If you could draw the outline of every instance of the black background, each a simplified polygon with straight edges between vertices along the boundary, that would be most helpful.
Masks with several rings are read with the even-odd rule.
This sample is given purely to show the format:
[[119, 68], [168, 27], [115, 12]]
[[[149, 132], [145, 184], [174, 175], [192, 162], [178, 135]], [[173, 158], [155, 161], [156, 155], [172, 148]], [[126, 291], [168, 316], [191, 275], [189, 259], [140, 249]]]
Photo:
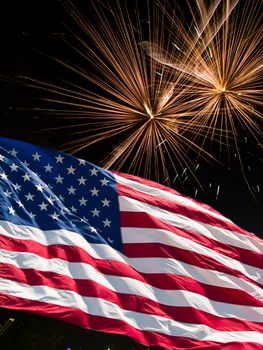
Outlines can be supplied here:
[[[56, 81], [57, 77], [63, 78], [65, 74], [69, 74], [65, 77], [70, 80], [70, 73], [63, 70], [47, 56], [52, 55], [59, 58], [70, 57], [70, 53], [61, 43], [58, 35], [67, 31], [62, 23], [69, 23], [68, 16], [58, 0], [37, 1], [39, 2], [28, 1], [23, 3], [18, 1], [10, 1], [1, 7], [1, 29], [0, 36], [1, 40], [0, 71], [2, 78], [0, 82], [1, 92], [0, 96], [1, 126], [1, 135], [21, 139], [52, 147], [59, 148], [63, 138], [63, 133], [38, 132], [55, 125], [50, 125], [50, 119], [39, 117], [39, 112], [35, 109], [41, 105], [39, 99], [41, 92], [19, 84], [3, 81], [3, 77], [28, 76], [51, 82]], [[200, 165], [196, 175], [205, 190], [198, 189], [196, 199], [211, 205], [243, 228], [262, 236], [263, 226], [262, 220], [263, 198], [262, 192], [263, 176], [263, 152], [250, 140], [242, 145], [243, 150], [242, 157], [245, 171], [250, 188], [247, 185], [237, 160], [233, 159], [230, 169], [216, 163], [209, 164], [200, 160]], [[184, 194], [193, 197], [197, 187], [194, 181], [187, 185], [180, 183], [172, 184], [175, 189]], [[101, 144], [96, 151], [87, 151], [79, 155], [97, 164], [101, 161], [100, 156], [105, 145]], [[78, 0], [77, 4], [87, 13], [89, 9], [88, 2]], [[221, 154], [220, 162], [224, 163], [226, 156]], [[133, 2], [128, 0], [127, 4], [131, 7]], [[219, 193], [217, 197], [218, 185]]]
[[[1, 115], [0, 126], [1, 135], [25, 140], [59, 149], [61, 138], [51, 132], [35, 132], [49, 127], [45, 119], [39, 117], [38, 112], [31, 109], [38, 106], [39, 92], [11, 81], [15, 77], [22, 75], [30, 76], [49, 81], [54, 81], [55, 77], [64, 74], [47, 56], [49, 53], [63, 56], [67, 53], [58, 40], [57, 33], [62, 33], [65, 29], [62, 24], [69, 19], [58, 0], [20, 1], [10, 1], [0, 3], [0, 77], [0, 111]], [[231, 170], [218, 164], [209, 165], [201, 160], [197, 175], [200, 181], [204, 186], [204, 191], [198, 189], [196, 199], [211, 205], [243, 228], [263, 237], [263, 221], [262, 217], [263, 205], [263, 152], [249, 140], [244, 146], [243, 158], [249, 183], [252, 190], [251, 194], [238, 165], [233, 161]], [[135, 345], [128, 339], [111, 335], [100, 336], [95, 332], [89, 332], [55, 321], [45, 319], [37, 316], [9, 311], [4, 311], [0, 317], [2, 323], [10, 316], [16, 318], [15, 324], [0, 339], [0, 349], [46, 349], [46, 341], [49, 349], [64, 349], [68, 346], [85, 349], [130, 348]], [[196, 185], [191, 183], [187, 185], [180, 183], [174, 183], [174, 188], [184, 194], [192, 197], [195, 192]], [[80, 156], [99, 165], [102, 145], [94, 157], [94, 152], [88, 151]], [[88, 1], [76, 1], [88, 11]], [[41, 328], [47, 335], [46, 339], [40, 338]], [[144, 348], [136, 344], [136, 349]], [[132, 1], [126, 1], [132, 7]], [[220, 159], [224, 163], [224, 154]], [[218, 186], [221, 186], [217, 197]]]

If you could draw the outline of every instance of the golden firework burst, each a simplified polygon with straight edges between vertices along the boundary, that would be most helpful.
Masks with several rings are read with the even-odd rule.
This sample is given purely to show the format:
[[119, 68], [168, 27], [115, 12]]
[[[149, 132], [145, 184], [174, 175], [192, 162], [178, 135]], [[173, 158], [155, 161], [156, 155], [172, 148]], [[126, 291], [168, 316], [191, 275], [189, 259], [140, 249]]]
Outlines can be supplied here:
[[[53, 58], [59, 65], [64, 67], [78, 83], [63, 80], [63, 86], [30, 79], [33, 86], [48, 91], [49, 97], [45, 99], [52, 107], [44, 110], [61, 121], [59, 128], [72, 135], [72, 140], [64, 144], [64, 149], [73, 153], [81, 151], [95, 144], [107, 144], [106, 156], [101, 163], [105, 167], [117, 170], [121, 169], [163, 182], [187, 167], [193, 174], [199, 154], [210, 158], [207, 141], [219, 141], [220, 147], [234, 145], [242, 165], [242, 161], [238, 149], [238, 135], [242, 129], [252, 134], [258, 142], [263, 133], [260, 127], [262, 115], [259, 109], [262, 90], [262, 61], [260, 57], [260, 42], [262, 35], [260, 20], [261, 3], [248, 0], [241, 7], [238, 0], [217, 0], [210, 2], [208, 7], [204, 0], [186, 1], [187, 8], [181, 11], [176, 2], [158, 1], [146, 1], [134, 3], [132, 8], [127, 6], [128, 2], [110, 1], [106, 5], [98, 0], [89, 2], [89, 16], [77, 9], [71, 1], [65, 0], [61, 2], [73, 20], [73, 26], [66, 27], [68, 34], [61, 37], [73, 54], [70, 60]], [[141, 8], [147, 5], [147, 10]]]

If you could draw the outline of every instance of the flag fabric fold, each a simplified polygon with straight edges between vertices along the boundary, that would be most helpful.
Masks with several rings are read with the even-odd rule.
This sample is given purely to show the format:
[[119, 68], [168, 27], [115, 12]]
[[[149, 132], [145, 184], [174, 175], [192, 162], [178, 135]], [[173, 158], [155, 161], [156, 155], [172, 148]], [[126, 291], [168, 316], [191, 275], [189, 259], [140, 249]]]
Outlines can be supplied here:
[[263, 241], [251, 233], [247, 232], [208, 206], [181, 195], [173, 190], [153, 182], [133, 176], [107, 171], [85, 161], [57, 151], [10, 139], [0, 137], [0, 307], [31, 312], [54, 318], [93, 330], [122, 334], [148, 346], [157, 346], [173, 349], [210, 349], [263, 349]]

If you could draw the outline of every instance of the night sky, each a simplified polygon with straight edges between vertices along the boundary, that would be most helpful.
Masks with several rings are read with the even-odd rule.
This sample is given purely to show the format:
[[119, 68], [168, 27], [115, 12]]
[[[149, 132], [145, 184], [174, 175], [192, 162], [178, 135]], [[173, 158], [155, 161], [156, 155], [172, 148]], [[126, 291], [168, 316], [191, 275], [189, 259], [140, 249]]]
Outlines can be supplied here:
[[[70, 52], [65, 52], [65, 47], [61, 45], [57, 35], [66, 31], [63, 24], [68, 19], [59, 1], [43, 1], [22, 3], [15, 1], [10, 1], [5, 9], [1, 13], [1, 50], [1, 75], [10, 78], [20, 75], [29, 76], [51, 82], [55, 81], [56, 77], [66, 74], [46, 56], [51, 54], [57, 57], [70, 56]], [[204, 188], [203, 192], [199, 187], [196, 193], [197, 184], [193, 181], [188, 184], [182, 183], [174, 183], [173, 187], [182, 193], [192, 197], [196, 194], [196, 199], [211, 205], [225, 215], [233, 220], [242, 227], [261, 236], [263, 229], [262, 219], [263, 197], [262, 191], [263, 157], [262, 153], [252, 142], [248, 142], [244, 147], [243, 157], [246, 176], [253, 193], [250, 192], [242, 174], [234, 159], [231, 165], [231, 170], [225, 167], [215, 163], [211, 165], [201, 160], [196, 176]], [[63, 134], [39, 131], [50, 127], [50, 119], [40, 118], [38, 112], [33, 110], [40, 105], [41, 92], [13, 83], [2, 82], [1, 83], [1, 135], [21, 139], [56, 148], [60, 148], [63, 138]], [[93, 149], [79, 155], [90, 161], [99, 164], [104, 145], [100, 145], [95, 154]], [[219, 160], [224, 164], [224, 153]], [[84, 2], [78, 2], [82, 7]], [[87, 5], [85, 11], [89, 10]]]
[[[50, 82], [56, 81], [56, 77], [70, 79], [70, 73], [62, 70], [47, 56], [52, 55], [56, 57], [70, 57], [71, 53], [62, 45], [58, 37], [66, 32], [63, 23], [68, 23], [68, 18], [59, 1], [52, 1], [29, 1], [25, 2], [11, 1], [1, 6], [1, 43], [0, 72], [2, 76], [9, 80], [18, 76], [28, 76]], [[212, 206], [242, 227], [259, 235], [263, 235], [262, 213], [263, 205], [263, 152], [254, 143], [252, 139], [242, 145], [242, 156], [245, 172], [249, 186], [246, 183], [240, 169], [239, 163], [234, 158], [230, 165], [225, 166], [215, 163], [210, 164], [200, 160], [196, 176], [205, 189], [200, 189], [196, 192], [197, 185], [194, 181], [187, 183], [179, 182], [171, 184], [175, 189], [184, 194], [206, 203]], [[1, 117], [1, 135], [21, 139], [56, 148], [60, 148], [63, 141], [63, 134], [50, 131], [46, 132], [42, 130], [54, 127], [50, 118], [40, 118], [36, 109], [42, 105], [39, 99], [41, 92], [15, 83], [4, 81], [0, 81], [1, 93], [0, 97]], [[100, 144], [96, 151], [89, 149], [77, 155], [97, 164], [101, 161], [99, 157], [108, 146], [108, 144]], [[88, 2], [76, 1], [87, 14], [89, 10]], [[219, 160], [224, 164], [224, 153]], [[130, 7], [133, 1], [127, 1]]]
[[[71, 53], [61, 43], [59, 35], [67, 35], [67, 30], [64, 25], [70, 23], [68, 16], [59, 1], [48, 1], [28, 2], [9, 1], [1, 11], [1, 41], [0, 74], [10, 80], [18, 76], [28, 76], [53, 83], [58, 78], [70, 79], [70, 73], [63, 70], [50, 59], [49, 55], [60, 58], [68, 57], [72, 60]], [[186, 184], [182, 181], [171, 183], [173, 187], [180, 192], [210, 205], [231, 219], [243, 228], [262, 236], [263, 226], [262, 220], [263, 198], [263, 152], [254, 143], [252, 139], [242, 145], [242, 153], [244, 169], [250, 188], [247, 185], [237, 160], [233, 157], [231, 168], [215, 163], [209, 164], [201, 159], [200, 160], [196, 176], [205, 190], [200, 189], [194, 180]], [[41, 105], [41, 92], [12, 82], [0, 81], [1, 91], [0, 99], [1, 115], [1, 135], [16, 138], [55, 148], [61, 148], [64, 138], [63, 133], [40, 131], [53, 126], [50, 118], [41, 117], [36, 109]], [[95, 149], [88, 149], [77, 155], [99, 165], [104, 150], [108, 145], [101, 144]], [[89, 9], [88, 2], [78, 0], [77, 4], [88, 14]], [[227, 157], [223, 152], [219, 160], [223, 164]], [[132, 2], [127, 0], [128, 5], [131, 6]]]
[[[13, 80], [22, 75], [53, 82], [66, 72], [53, 63], [48, 55], [56, 55], [61, 58], [70, 54], [59, 41], [58, 35], [66, 31], [63, 22], [67, 22], [68, 18], [59, 1], [55, 0], [21, 1], [9, 0], [4, 6], [1, 2], [0, 19], [0, 33], [1, 43], [0, 66], [0, 111], [1, 115], [0, 126], [1, 136], [20, 139], [42, 145], [60, 149], [64, 134], [50, 131], [42, 131], [50, 127], [50, 119], [41, 118], [36, 108], [40, 105], [41, 92], [16, 83]], [[197, 188], [197, 184], [193, 180], [187, 183], [179, 182], [173, 182], [173, 187], [180, 192], [191, 197], [196, 195], [196, 199], [210, 205], [245, 229], [254, 233], [263, 238], [263, 151], [249, 139], [243, 146], [243, 155], [245, 171], [251, 191], [249, 189], [237, 163], [234, 158], [231, 168], [215, 163], [209, 164], [201, 159], [196, 174], [204, 189]], [[18, 313], [14, 315], [19, 319], [23, 319], [25, 323], [19, 323], [15, 331], [23, 333], [23, 327], [31, 326], [36, 319], [39, 327], [47, 327], [46, 332], [52, 332], [52, 327], [61, 327], [61, 334], [69, 332], [79, 338], [79, 344], [86, 339], [84, 330], [79, 330], [67, 324], [63, 325], [55, 321], [47, 322], [40, 317]], [[96, 153], [93, 148], [77, 155], [99, 165], [104, 150], [109, 144], [99, 146]], [[96, 343], [100, 342], [105, 343], [103, 339], [90, 333], [90, 341]], [[88, 11], [87, 1], [75, 1]], [[107, 340], [112, 343], [116, 342], [116, 337], [107, 335]], [[128, 339], [122, 346], [122, 337], [118, 339], [120, 347], [127, 346]], [[224, 153], [219, 160], [224, 163]], [[132, 0], [127, 2], [131, 7]], [[4, 343], [7, 349], [9, 344]], [[67, 345], [65, 340], [63, 347]], [[138, 349], [144, 349], [138, 345]], [[11, 337], [9, 333], [7, 340]]]

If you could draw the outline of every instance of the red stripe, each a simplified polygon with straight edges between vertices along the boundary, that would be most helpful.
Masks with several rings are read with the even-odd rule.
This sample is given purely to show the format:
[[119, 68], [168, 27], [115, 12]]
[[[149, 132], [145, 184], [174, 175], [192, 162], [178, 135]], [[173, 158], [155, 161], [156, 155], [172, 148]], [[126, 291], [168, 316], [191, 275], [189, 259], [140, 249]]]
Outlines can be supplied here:
[[132, 244], [123, 244], [123, 248], [126, 256], [133, 258], [139, 257], [142, 258], [152, 257], [157, 258], [172, 258], [173, 260], [175, 256], [177, 261], [181, 261], [186, 263], [192, 265], [206, 269], [212, 270], [225, 273], [242, 279], [262, 288], [262, 285], [256, 282], [250, 278], [238, 271], [231, 269], [231, 267], [224, 265], [210, 257], [195, 252], [180, 248], [174, 247], [159, 243], [140, 243], [136, 244], [134, 243]]
[[158, 346], [175, 350], [189, 349], [194, 350], [200, 349], [205, 350], [262, 350], [262, 345], [250, 342], [233, 342], [225, 344], [209, 341], [203, 341], [180, 337], [169, 336], [154, 332], [137, 330], [126, 323], [126, 322], [103, 317], [88, 315], [78, 309], [66, 307], [56, 306], [53, 304], [45, 303], [7, 295], [0, 293], [0, 303], [5, 308], [24, 311], [47, 316], [85, 328], [108, 333], [122, 334], [131, 338], [138, 342], [147, 346]]
[[[117, 172], [113, 172], [124, 178], [152, 188], [154, 189], [152, 190], [158, 189], [172, 194], [187, 200], [195, 205], [211, 212], [217, 215], [219, 215], [225, 217], [219, 212], [212, 207], [206, 204], [197, 201], [192, 198], [185, 195], [183, 195], [175, 190], [169, 187], [164, 186], [158, 183], [142, 178], [128, 174], [121, 173]], [[253, 234], [244, 230], [242, 230], [244, 234], [253, 237], [254, 237], [258, 238]], [[239, 227], [232, 222], [231, 222], [236, 228], [240, 229], [240, 227]], [[117, 179], [118, 186], [123, 184], [118, 183]]]
[[[251, 295], [244, 291], [208, 285], [196, 281], [190, 277], [180, 276], [173, 274], [155, 274], [139, 273], [133, 268], [124, 263], [116, 261], [96, 259], [92, 257], [84, 250], [80, 247], [75, 247], [64, 245], [56, 245], [46, 246], [33, 241], [18, 240], [0, 235], [0, 247], [8, 251], [20, 252], [24, 253], [26, 245], [27, 252], [35, 254], [46, 259], [58, 258], [70, 262], [77, 262], [89, 264], [102, 274], [131, 278], [164, 290], [188, 290], [205, 296], [213, 300], [235, 304], [238, 300], [239, 305], [246, 305], [263, 307], [263, 303], [256, 299]], [[124, 246], [128, 253], [134, 249], [134, 244]], [[140, 250], [135, 247], [135, 253], [139, 254]], [[151, 251], [155, 251], [156, 247], [151, 246]], [[157, 245], [157, 248], [162, 251], [162, 247]]]
[[263, 256], [262, 254], [245, 249], [228, 245], [224, 243], [212, 239], [195, 232], [182, 228], [178, 228], [168, 223], [166, 223], [144, 212], [120, 212], [120, 221], [121, 227], [128, 227], [161, 229], [166, 230], [179, 236], [188, 239], [213, 250], [219, 253], [227, 256], [254, 267], [261, 268], [263, 267]]
[[138, 201], [146, 203], [168, 211], [172, 213], [183, 215], [196, 221], [211, 225], [220, 228], [229, 230], [233, 232], [242, 234], [251, 237], [255, 238], [256, 236], [245, 231], [240, 228], [233, 223], [222, 220], [218, 217], [216, 218], [206, 213], [192, 207], [183, 205], [165, 198], [161, 198], [156, 196], [141, 192], [133, 188], [117, 183], [117, 189], [118, 195], [121, 195], [138, 200]]
[[122, 276], [133, 278], [145, 282], [141, 275], [128, 265], [124, 263], [114, 260], [109, 260], [97, 259], [88, 254], [84, 249], [78, 246], [71, 246], [59, 244], [54, 244], [47, 246], [31, 240], [27, 240], [17, 239], [11, 237], [5, 236], [0, 234], [0, 247], [5, 250], [24, 253], [32, 253], [37, 255], [42, 258], [49, 259], [56, 258], [61, 259], [67, 262], [76, 262], [89, 264], [99, 271], [104, 274]]
[[115, 292], [110, 290], [102, 285], [90, 280], [83, 280], [73, 279], [67, 276], [50, 272], [31, 269], [20, 269], [6, 263], [5, 267], [0, 269], [0, 277], [28, 285], [33, 286], [39, 286], [41, 285], [56, 289], [73, 291], [82, 296], [100, 298], [108, 301], [117, 305], [124, 310], [128, 310], [166, 318], [185, 323], [204, 324], [213, 329], [220, 331], [252, 331], [263, 332], [263, 324], [243, 320], [234, 318], [225, 318], [212, 315], [204, 311], [199, 310], [192, 307], [182, 307], [162, 305], [145, 297]]

